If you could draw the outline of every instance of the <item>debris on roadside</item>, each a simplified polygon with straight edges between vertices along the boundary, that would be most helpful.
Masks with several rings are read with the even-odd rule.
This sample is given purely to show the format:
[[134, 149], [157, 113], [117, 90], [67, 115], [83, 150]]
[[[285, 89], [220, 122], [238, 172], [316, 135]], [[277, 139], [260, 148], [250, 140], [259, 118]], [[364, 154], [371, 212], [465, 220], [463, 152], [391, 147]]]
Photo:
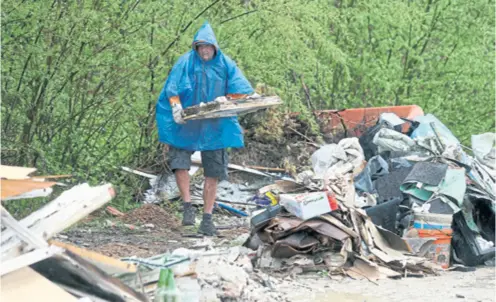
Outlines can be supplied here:
[[[416, 105], [396, 110], [389, 108], [368, 108], [364, 110], [324, 111], [315, 114], [328, 122], [320, 124], [325, 145], [293, 125], [291, 140], [299, 138], [299, 159], [290, 170], [281, 161], [270, 163], [270, 156], [259, 163], [256, 156], [229, 165], [231, 179], [219, 183], [213, 218], [221, 234], [216, 238], [206, 240], [202, 235], [185, 233], [176, 215], [157, 204], [174, 201], [180, 197], [173, 175], [122, 168], [126, 171], [148, 179], [151, 188], [144, 194], [144, 205], [124, 214], [109, 206], [105, 210], [115, 218], [109, 225], [125, 225], [127, 233], [166, 237], [165, 241], [157, 242], [161, 249], [152, 249], [137, 242], [111, 242], [91, 247], [95, 251], [49, 240], [52, 256], [32, 266], [44, 276], [49, 274], [45, 262], [61, 271], [71, 261], [82, 262], [86, 295], [104, 300], [103, 295], [150, 302], [157, 294], [166, 296], [171, 293], [182, 301], [289, 301], [278, 289], [299, 286], [292, 279], [295, 275], [324, 272], [330, 279], [349, 278], [377, 283], [386, 278], [428, 277], [449, 270], [472, 271], [472, 266], [495, 264], [495, 191], [496, 175], [493, 160], [496, 154], [494, 133], [472, 136], [472, 153], [468, 153], [446, 126], [433, 115], [425, 115]], [[83, 289], [73, 285], [78, 273], [69, 266], [64, 273], [70, 276], [64, 281], [61, 276], [50, 276], [54, 282], [75, 296], [82, 297]], [[202, 206], [203, 183], [198, 178], [191, 177], [192, 203]], [[191, 176], [201, 168], [200, 154], [194, 154]], [[105, 271], [107, 275], [95, 273], [94, 268]], [[119, 260], [98, 253], [124, 258]], [[97, 288], [99, 278], [106, 280]], [[163, 246], [167, 240], [175, 244]]]
[[[376, 129], [372, 139], [345, 138], [337, 144], [324, 145], [311, 156], [313, 170], [300, 173], [294, 182], [301, 190], [296, 194], [276, 194], [280, 206], [271, 205], [274, 211], [267, 209], [252, 215], [251, 236], [245, 245], [258, 251], [259, 267], [276, 271], [287, 271], [295, 268], [293, 258], [306, 259], [303, 271], [322, 264], [331, 272], [335, 271], [356, 277], [360, 274], [370, 280], [384, 277], [421, 276], [435, 274], [443, 268], [447, 269], [453, 262], [469, 266], [482, 264], [495, 257], [494, 232], [495, 203], [494, 199], [495, 189], [494, 167], [489, 163], [494, 156], [494, 133], [473, 137], [475, 158], [463, 151], [460, 143], [443, 124], [432, 115], [418, 115], [405, 120], [392, 113], [378, 117], [377, 124], [370, 126]], [[331, 254], [336, 261], [325, 261]], [[342, 146], [355, 146], [360, 142], [359, 146], [348, 149]], [[373, 133], [365, 131], [364, 136]]]

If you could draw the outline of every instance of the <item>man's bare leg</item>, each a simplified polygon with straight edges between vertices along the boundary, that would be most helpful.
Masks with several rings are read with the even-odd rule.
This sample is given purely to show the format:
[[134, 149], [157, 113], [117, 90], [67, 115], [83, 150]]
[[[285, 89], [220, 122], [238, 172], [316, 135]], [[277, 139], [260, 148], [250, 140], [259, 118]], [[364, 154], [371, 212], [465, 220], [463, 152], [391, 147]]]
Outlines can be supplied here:
[[188, 202], [189, 203], [191, 202], [190, 187], [190, 176], [188, 172], [188, 170], [178, 170], [180, 169], [176, 170], [175, 171], [176, 182], [180, 191], [181, 197], [184, 202]]
[[182, 224], [186, 226], [195, 224], [195, 210], [191, 204], [190, 185], [190, 176], [187, 170], [177, 169], [179, 170], [175, 170], [176, 183], [177, 183], [181, 196], [183, 200], [183, 217]]
[[217, 185], [217, 178], [205, 177], [204, 190], [203, 196], [204, 202], [204, 211], [201, 223], [198, 232], [208, 236], [213, 236], [217, 234], [216, 228], [212, 220], [212, 213], [215, 202], [216, 197]]
[[216, 178], [209, 177], [205, 177], [204, 190], [203, 196], [204, 202], [204, 213], [208, 214], [212, 214], [213, 209], [216, 197], [217, 187], [217, 182], [218, 182]]

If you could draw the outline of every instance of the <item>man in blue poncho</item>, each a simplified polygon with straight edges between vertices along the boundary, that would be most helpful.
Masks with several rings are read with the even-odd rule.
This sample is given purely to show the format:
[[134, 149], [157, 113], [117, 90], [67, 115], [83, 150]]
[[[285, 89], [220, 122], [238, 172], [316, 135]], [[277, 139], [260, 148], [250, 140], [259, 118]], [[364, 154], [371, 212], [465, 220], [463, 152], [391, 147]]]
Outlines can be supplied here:
[[220, 50], [213, 31], [209, 23], [205, 22], [196, 34], [192, 44], [192, 50], [181, 56], [172, 69], [161, 93], [156, 108], [156, 115], [160, 142], [169, 145], [168, 160], [169, 167], [174, 171], [183, 202], [183, 225], [195, 225], [195, 211], [191, 204], [189, 171], [191, 164], [191, 155], [196, 151], [201, 151], [205, 180], [203, 196], [204, 200], [204, 213], [198, 232], [213, 237], [217, 232], [212, 220], [212, 212], [215, 201], [218, 181], [227, 178], [228, 153], [225, 148], [239, 148], [244, 146], [242, 130], [236, 117], [227, 117], [211, 119], [183, 121], [183, 108], [217, 100], [226, 101], [237, 98], [241, 98], [253, 93], [253, 88], [233, 61]]

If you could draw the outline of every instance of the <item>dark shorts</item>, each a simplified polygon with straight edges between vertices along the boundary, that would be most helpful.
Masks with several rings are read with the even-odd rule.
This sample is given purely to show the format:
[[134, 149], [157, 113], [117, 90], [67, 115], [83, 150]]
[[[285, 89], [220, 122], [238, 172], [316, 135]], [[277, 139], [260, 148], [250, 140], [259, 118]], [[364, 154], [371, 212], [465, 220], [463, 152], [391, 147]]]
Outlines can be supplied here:
[[[224, 148], [219, 150], [205, 151], [201, 151], [201, 158], [204, 171], [204, 176], [209, 177], [216, 178], [220, 180], [227, 180], [228, 156], [227, 152]], [[180, 149], [170, 146], [167, 154], [168, 156], [168, 162], [169, 168], [173, 171], [178, 169], [183, 170], [189, 170], [191, 166], [191, 157], [194, 152]]]

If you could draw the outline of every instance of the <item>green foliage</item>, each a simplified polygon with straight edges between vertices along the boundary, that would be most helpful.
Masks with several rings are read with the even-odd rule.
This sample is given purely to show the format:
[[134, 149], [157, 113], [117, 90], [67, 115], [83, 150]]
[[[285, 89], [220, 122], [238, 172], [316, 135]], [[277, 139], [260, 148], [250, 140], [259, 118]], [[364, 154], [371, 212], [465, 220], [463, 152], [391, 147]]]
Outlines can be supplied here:
[[136, 194], [133, 189], [137, 182], [118, 170], [123, 165], [138, 167], [154, 164], [160, 151], [155, 126], [155, 103], [170, 69], [179, 56], [190, 48], [193, 35], [204, 20], [209, 20], [216, 32], [221, 48], [237, 62], [252, 83], [265, 83], [284, 99], [287, 111], [299, 111], [312, 122], [311, 110], [416, 104], [440, 118], [464, 143], [469, 143], [471, 134], [494, 131], [495, 123], [494, 99], [495, 25], [493, 0], [453, 1], [449, 0], [399, 1], [256, 0], [140, 1], [20, 1], [6, 0], [2, 2], [2, 107], [2, 162], [9, 164], [35, 166], [43, 173], [73, 173], [75, 182], [88, 181], [95, 183], [108, 180], [118, 186], [119, 200], [126, 208]]

